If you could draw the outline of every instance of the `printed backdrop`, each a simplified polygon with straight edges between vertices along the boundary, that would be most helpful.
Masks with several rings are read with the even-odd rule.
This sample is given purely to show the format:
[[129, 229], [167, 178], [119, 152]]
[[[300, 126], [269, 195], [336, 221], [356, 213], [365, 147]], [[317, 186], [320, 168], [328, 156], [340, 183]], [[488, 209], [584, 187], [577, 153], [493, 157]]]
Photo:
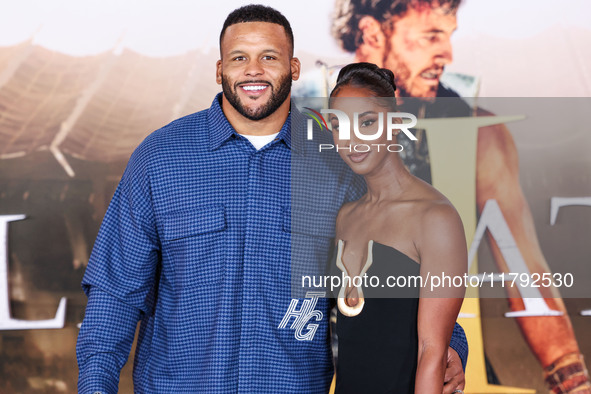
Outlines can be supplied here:
[[[131, 151], [147, 134], [174, 119], [208, 107], [219, 88], [214, 79], [219, 32], [226, 15], [244, 2], [223, 0], [213, 5], [189, 1], [22, 1], [3, 4], [0, 14], [0, 393], [76, 393], [75, 344], [86, 301], [79, 285], [101, 221]], [[591, 276], [591, 246], [587, 240], [591, 229], [591, 142], [585, 123], [565, 119], [563, 114], [584, 113], [591, 95], [591, 27], [586, 16], [591, 15], [591, 3], [583, 0], [558, 3], [548, 1], [466, 0], [458, 11], [458, 28], [452, 40], [454, 59], [446, 71], [475, 77], [479, 97], [571, 97], [570, 101], [530, 101], [547, 109], [535, 121], [507, 124], [516, 143], [520, 161], [520, 181], [530, 207], [543, 254], [552, 272], [576, 272], [576, 279], [588, 280]], [[545, 392], [541, 367], [514, 318], [504, 316], [510, 310], [503, 293], [479, 300], [481, 330], [469, 330], [472, 356], [486, 361], [482, 368], [469, 369], [467, 392], [476, 392], [477, 381]], [[264, 2], [282, 11], [293, 24], [296, 51], [308, 80], [327, 66], [351, 63], [353, 55], [342, 52], [329, 32], [333, 1], [300, 1], [289, 4], [278, 0]], [[570, 299], [566, 294], [564, 299], [581, 353], [591, 360], [591, 299], [583, 294]], [[517, 115], [512, 100], [481, 101], [497, 114]], [[497, 270], [485, 241], [479, 247], [479, 271]], [[120, 392], [132, 392], [131, 360], [121, 373]], [[572, 204], [561, 208], [551, 225], [551, 208], [561, 203]], [[582, 107], [577, 111], [558, 112], [561, 105]], [[472, 326], [464, 317], [462, 325]]]

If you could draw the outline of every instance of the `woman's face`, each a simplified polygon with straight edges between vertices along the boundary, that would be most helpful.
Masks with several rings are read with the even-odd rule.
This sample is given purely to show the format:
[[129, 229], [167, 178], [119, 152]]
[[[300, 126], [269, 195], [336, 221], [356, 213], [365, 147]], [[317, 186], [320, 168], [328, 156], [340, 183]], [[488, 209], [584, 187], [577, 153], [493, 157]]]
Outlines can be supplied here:
[[[387, 136], [387, 113], [389, 109], [384, 104], [379, 102], [379, 98], [375, 97], [375, 94], [368, 89], [350, 86], [343, 86], [331, 100], [331, 108], [344, 112], [350, 120], [350, 139], [340, 139], [339, 122], [336, 115], [331, 114], [330, 118], [334, 142], [341, 157], [351, 168], [356, 174], [367, 175], [380, 168], [392, 153], [388, 149], [395, 149], [396, 140], [388, 141]], [[359, 138], [354, 131], [355, 113], [359, 114], [357, 122], [360, 134], [364, 136], [376, 135], [380, 127], [380, 116], [382, 119], [382, 133], [378, 138], [372, 140]]]

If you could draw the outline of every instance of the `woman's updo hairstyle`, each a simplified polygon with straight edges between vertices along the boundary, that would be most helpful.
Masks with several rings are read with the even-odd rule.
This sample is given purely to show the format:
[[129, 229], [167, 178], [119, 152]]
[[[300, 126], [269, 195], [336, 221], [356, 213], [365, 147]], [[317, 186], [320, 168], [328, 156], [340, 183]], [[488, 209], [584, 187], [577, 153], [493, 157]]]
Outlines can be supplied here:
[[[342, 68], [339, 73], [336, 84], [330, 95], [332, 97], [336, 95], [342, 87], [348, 86], [370, 90], [377, 97], [395, 97], [396, 86], [393, 73], [390, 69], [380, 68], [373, 63], [361, 62], [350, 64]], [[392, 100], [392, 104], [395, 105], [395, 100]]]

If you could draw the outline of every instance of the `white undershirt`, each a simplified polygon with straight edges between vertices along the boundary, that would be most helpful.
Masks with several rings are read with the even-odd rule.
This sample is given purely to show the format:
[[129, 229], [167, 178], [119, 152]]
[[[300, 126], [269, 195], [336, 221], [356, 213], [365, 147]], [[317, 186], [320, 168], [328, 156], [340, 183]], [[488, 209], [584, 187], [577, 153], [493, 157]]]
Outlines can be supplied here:
[[275, 139], [279, 133], [279, 132], [276, 133], [268, 135], [256, 136], [258, 135], [250, 135], [240, 134], [244, 137], [247, 138], [250, 142], [255, 148], [257, 150], [259, 150], [266, 145]]

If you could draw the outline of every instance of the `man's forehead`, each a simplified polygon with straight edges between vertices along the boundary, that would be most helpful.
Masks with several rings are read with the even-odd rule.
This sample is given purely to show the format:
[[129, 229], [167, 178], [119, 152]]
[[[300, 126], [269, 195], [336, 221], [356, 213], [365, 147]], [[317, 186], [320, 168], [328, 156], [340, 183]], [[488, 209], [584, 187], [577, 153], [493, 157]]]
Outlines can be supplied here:
[[228, 26], [221, 41], [222, 51], [234, 51], [243, 48], [240, 50], [246, 50], [253, 47], [267, 47], [271, 50], [281, 50], [284, 48], [289, 51], [290, 43], [284, 28], [278, 24], [267, 22], [243, 22]]
[[260, 22], [244, 22], [238, 23], [228, 26], [222, 39], [222, 43], [239, 39], [251, 39], [267, 37], [284, 38], [287, 42], [287, 34], [282, 26], [278, 24], [269, 22]]

